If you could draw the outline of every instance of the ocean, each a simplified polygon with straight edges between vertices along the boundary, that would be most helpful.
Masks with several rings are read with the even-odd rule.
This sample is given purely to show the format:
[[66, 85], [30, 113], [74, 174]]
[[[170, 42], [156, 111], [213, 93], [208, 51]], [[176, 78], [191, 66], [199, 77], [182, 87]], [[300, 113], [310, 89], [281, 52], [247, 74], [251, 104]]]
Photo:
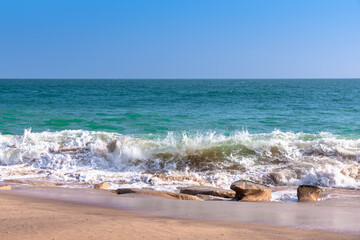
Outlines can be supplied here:
[[19, 179], [43, 179], [68, 183], [91, 184], [107, 181], [115, 188], [120, 186], [143, 187], [174, 191], [181, 186], [202, 185], [228, 188], [233, 181], [243, 179], [256, 181], [273, 186], [308, 184], [331, 187], [360, 189], [360, 79], [298, 79], [180, 80], [165, 80], [37, 79], [1, 79], [0, 84], [0, 180]]

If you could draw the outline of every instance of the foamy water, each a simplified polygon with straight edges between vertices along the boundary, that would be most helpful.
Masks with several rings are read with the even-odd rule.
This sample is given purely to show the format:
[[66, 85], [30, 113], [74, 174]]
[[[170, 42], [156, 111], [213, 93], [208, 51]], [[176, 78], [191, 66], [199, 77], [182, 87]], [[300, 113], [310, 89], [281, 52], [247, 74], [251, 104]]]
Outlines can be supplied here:
[[201, 185], [228, 188], [233, 181], [241, 179], [249, 179], [272, 185], [285, 185], [292, 186], [302, 184], [311, 184], [329, 187], [360, 188], [359, 163], [360, 157], [360, 139], [349, 139], [327, 133], [311, 134], [274, 131], [270, 133], [252, 134], [246, 131], [240, 131], [230, 135], [225, 135], [214, 132], [204, 133], [192, 133], [186, 132], [179, 134], [169, 132], [166, 137], [145, 136], [141, 138], [113, 133], [78, 130], [68, 130], [56, 132], [46, 132], [34, 133], [29, 130], [25, 130], [23, 135], [0, 135], [0, 179], [45, 179], [51, 181], [59, 181], [73, 183], [85, 183], [92, 184], [105, 181], [110, 182], [113, 188], [120, 187], [149, 187], [160, 190], [176, 191], [177, 186]]

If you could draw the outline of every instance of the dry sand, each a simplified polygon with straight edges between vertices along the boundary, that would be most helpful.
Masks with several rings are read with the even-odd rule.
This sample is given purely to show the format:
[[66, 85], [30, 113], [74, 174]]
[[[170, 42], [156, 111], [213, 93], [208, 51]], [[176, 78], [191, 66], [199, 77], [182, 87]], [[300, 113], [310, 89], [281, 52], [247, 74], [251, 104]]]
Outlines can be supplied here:
[[[198, 204], [209, 204], [207, 212], [221, 211], [221, 207], [217, 210], [210, 208], [216, 206], [229, 206], [230, 211], [236, 203], [212, 202], [185, 201], [153, 198], [149, 199], [122, 197], [100, 190], [63, 189], [55, 188], [34, 188], [18, 189], [14, 190], [8, 191], [0, 191], [0, 239], [89, 239], [228, 239], [232, 238], [241, 239], [360, 239], [360, 234], [340, 233], [289, 228], [264, 225], [225, 221], [210, 221], [204, 219], [212, 219], [212, 215], [199, 217], [203, 220], [190, 220], [186, 214], [180, 218], [159, 216], [164, 214], [160, 211], [158, 215], [153, 211], [147, 211], [154, 214], [147, 214], [120, 209], [140, 209], [139, 205], [130, 205], [131, 202], [154, 204], [156, 202], [160, 202], [167, 213], [171, 213], [172, 204], [181, 205], [182, 209], [198, 207]], [[275, 216], [282, 203], [276, 203], [272, 209], [268, 205], [252, 203], [246, 208], [268, 208], [268, 212], [273, 212]], [[302, 205], [312, 208], [311, 205]], [[145, 206], [143, 209], [150, 209]]]

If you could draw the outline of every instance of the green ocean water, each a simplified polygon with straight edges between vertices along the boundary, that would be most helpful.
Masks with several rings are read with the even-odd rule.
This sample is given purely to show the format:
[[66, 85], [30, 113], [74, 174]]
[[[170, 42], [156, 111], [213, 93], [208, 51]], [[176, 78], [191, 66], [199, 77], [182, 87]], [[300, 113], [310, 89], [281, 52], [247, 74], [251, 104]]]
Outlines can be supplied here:
[[295, 132], [314, 133], [325, 132], [357, 138], [360, 134], [360, 80], [340, 79], [317, 79], [243, 80], [84, 80], [58, 79], [54, 80], [42, 79], [25, 80], [3, 79], [0, 83], [0, 133], [18, 135], [31, 128], [32, 132], [53, 131], [72, 129], [113, 132], [129, 135], [165, 136], [169, 132], [218, 132], [224, 134], [230, 134], [245, 129], [251, 133], [268, 133], [276, 129], [285, 132]]
[[110, 182], [113, 188], [122, 187], [149, 187], [161, 190], [177, 191], [182, 186], [204, 185], [228, 188], [234, 180], [247, 179], [273, 185], [288, 185], [313, 184], [322, 186], [360, 189], [360, 80], [339, 79], [303, 80], [286, 79], [278, 80], [160, 80], [21, 80], [0, 80], [0, 180], [24, 178], [76, 183], [92, 184], [105, 181]]

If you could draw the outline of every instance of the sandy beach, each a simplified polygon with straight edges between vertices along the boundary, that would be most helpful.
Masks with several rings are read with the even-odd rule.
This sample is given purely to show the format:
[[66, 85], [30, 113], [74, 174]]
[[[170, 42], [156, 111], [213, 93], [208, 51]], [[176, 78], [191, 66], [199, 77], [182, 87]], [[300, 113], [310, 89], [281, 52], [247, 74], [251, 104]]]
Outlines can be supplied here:
[[139, 1], [112, 0], [108, 1], [61, 0], [57, 1], [0, 1], [0, 240], [110, 240], [114, 239], [179, 240], [234, 240], [360, 240], [360, 9], [360, 1], [277, 1], [265, 0], [195, 1], [173, 0]]
[[[215, 239], [227, 239], [236, 237], [238, 239], [359, 239], [360, 233], [357, 223], [360, 217], [357, 196], [343, 190], [330, 192], [352, 197], [338, 201], [336, 197], [331, 200], [314, 203], [247, 203], [216, 201], [184, 201], [134, 195], [117, 195], [104, 190], [57, 188], [30, 186], [15, 186], [9, 191], [0, 191], [1, 206], [0, 225], [1, 239]], [[311, 226], [322, 230], [311, 229]]]

